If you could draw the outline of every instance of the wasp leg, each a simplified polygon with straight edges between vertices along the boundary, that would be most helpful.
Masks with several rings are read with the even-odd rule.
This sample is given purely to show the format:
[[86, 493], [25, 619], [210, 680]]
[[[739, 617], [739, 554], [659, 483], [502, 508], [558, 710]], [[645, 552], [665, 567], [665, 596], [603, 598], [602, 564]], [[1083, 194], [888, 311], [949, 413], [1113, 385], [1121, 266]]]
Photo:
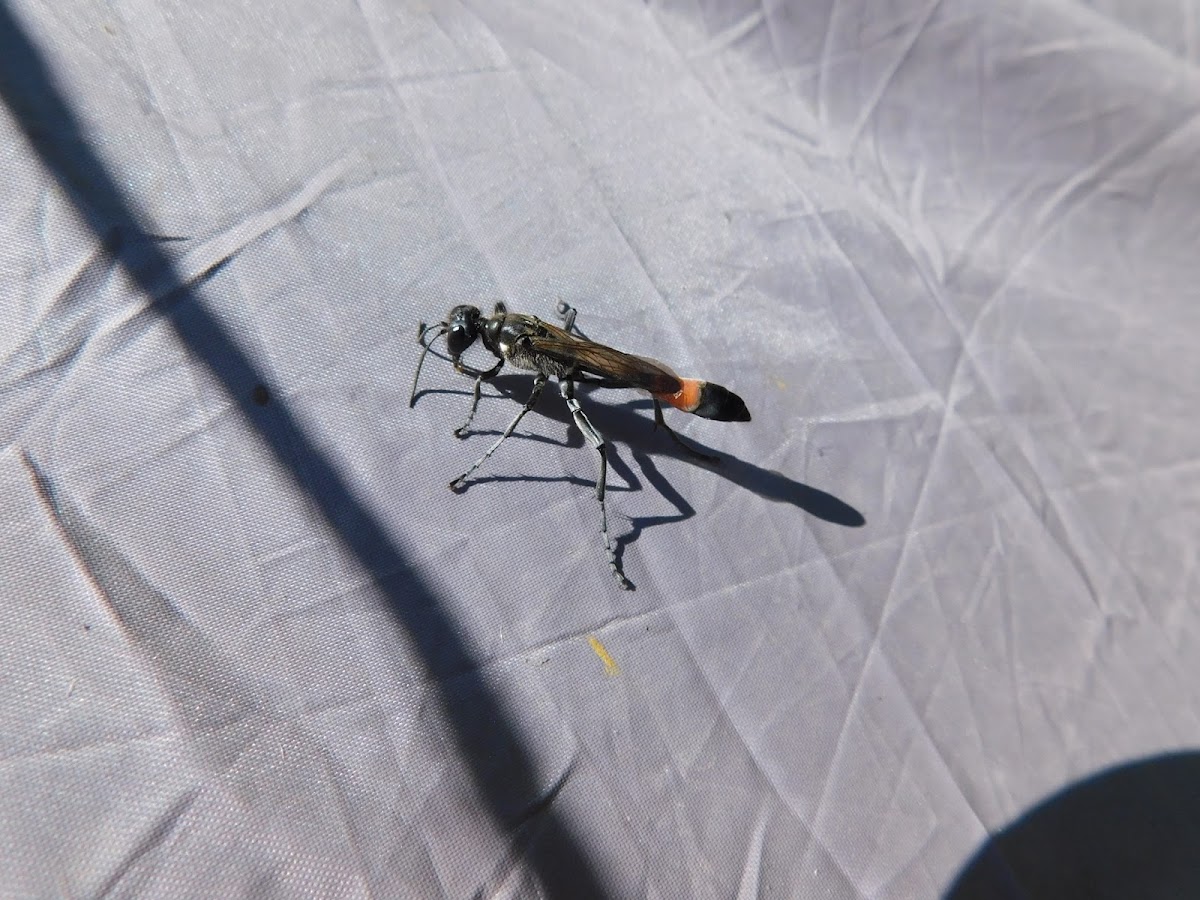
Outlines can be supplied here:
[[462, 439], [466, 437], [466, 432], [468, 428], [473, 420], [481, 394], [481, 384], [484, 378], [480, 376], [474, 380], [472, 403], [466, 418], [462, 425], [455, 429], [453, 433], [455, 437]]
[[495, 451], [505, 439], [511, 435], [524, 415], [533, 408], [547, 382], [547, 376], [540, 373], [535, 377], [531, 395], [523, 407], [506, 429], [490, 448], [465, 472], [450, 482], [450, 490], [457, 491], [471, 474], [483, 464]]
[[484, 371], [479, 370], [464, 364], [457, 358], [452, 361], [456, 372], [472, 377], [482, 378], [488, 380], [496, 376], [502, 368], [505, 360], [501, 357], [491, 369]]
[[455, 367], [460, 373], [475, 377], [472, 404], [465, 421], [453, 431], [454, 436], [461, 439], [466, 437], [467, 429], [473, 420], [480, 397], [481, 383], [494, 377], [503, 367], [504, 361], [501, 357], [492, 369], [485, 371], [481, 371], [467, 367], [459, 361], [455, 361]]
[[575, 396], [572, 381], [560, 381], [560, 392], [572, 414], [575, 423], [589, 443], [597, 449], [600, 457], [600, 472], [596, 487], [596, 494], [601, 510], [601, 531], [610, 568], [620, 588], [629, 591], [633, 586], [624, 575], [612, 547], [608, 533], [605, 500], [605, 494], [607, 470], [606, 445], [604, 440], [585, 415]]
[[467, 429], [475, 418], [475, 409], [479, 409], [479, 388], [486, 378], [486, 376], [479, 376], [475, 381], [475, 388], [470, 399], [470, 408], [467, 413], [467, 419], [453, 431], [456, 438], [467, 438]]
[[712, 464], [720, 464], [720, 458], [697, 450], [687, 444], [666, 424], [659, 401], [655, 398], [654, 402], [655, 418], [655, 428], [663, 428], [674, 443], [693, 457]]
[[556, 312], [563, 322], [563, 329], [569, 333], [574, 326], [577, 310], [564, 301], [560, 299], [556, 306]]

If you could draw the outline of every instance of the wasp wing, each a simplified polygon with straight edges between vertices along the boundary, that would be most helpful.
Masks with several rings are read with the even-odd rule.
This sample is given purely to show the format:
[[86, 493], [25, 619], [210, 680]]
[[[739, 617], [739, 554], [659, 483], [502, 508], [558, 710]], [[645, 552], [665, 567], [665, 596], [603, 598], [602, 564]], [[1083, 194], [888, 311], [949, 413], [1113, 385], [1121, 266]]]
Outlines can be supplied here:
[[656, 394], [674, 394], [681, 389], [681, 380], [664, 365], [656, 361], [633, 355], [574, 335], [546, 323], [541, 323], [543, 333], [528, 336], [531, 347], [538, 352], [617, 386], [641, 389]]

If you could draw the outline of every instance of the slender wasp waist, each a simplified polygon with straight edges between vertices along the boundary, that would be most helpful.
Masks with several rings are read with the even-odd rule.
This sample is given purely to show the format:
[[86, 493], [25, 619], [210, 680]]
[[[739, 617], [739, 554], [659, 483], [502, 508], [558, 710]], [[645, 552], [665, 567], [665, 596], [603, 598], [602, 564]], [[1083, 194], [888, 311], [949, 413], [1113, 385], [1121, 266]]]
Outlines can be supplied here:
[[[719, 421], [750, 421], [750, 414], [742, 399], [721, 385], [699, 379], [681, 378], [664, 364], [590, 341], [575, 326], [576, 310], [561, 302], [557, 311], [564, 322], [560, 328], [532, 316], [509, 312], [500, 302], [489, 317], [473, 305], [454, 306], [446, 320], [433, 326], [419, 325], [418, 340], [422, 347], [408, 404], [415, 405], [422, 364], [433, 340], [444, 334], [451, 363], [457, 371], [474, 379], [471, 407], [463, 424], [453, 434], [464, 438], [479, 405], [481, 384], [497, 375], [506, 363], [535, 374], [530, 396], [502, 434], [469, 469], [449, 483], [456, 492], [516, 428], [525, 414], [532, 409], [550, 378], [556, 379], [575, 426], [598, 454], [600, 468], [595, 487], [600, 510], [600, 530], [609, 566], [618, 585], [625, 590], [633, 587], [624, 574], [608, 533], [605, 491], [607, 472], [606, 442], [587, 417], [575, 395], [576, 382], [599, 387], [633, 389], [648, 392], [653, 402], [655, 425], [663, 429], [671, 440], [693, 457], [713, 464], [719, 460], [686, 444], [667, 426], [662, 415], [662, 403], [688, 413]], [[461, 357], [477, 339], [497, 360], [490, 369], [475, 369]]]

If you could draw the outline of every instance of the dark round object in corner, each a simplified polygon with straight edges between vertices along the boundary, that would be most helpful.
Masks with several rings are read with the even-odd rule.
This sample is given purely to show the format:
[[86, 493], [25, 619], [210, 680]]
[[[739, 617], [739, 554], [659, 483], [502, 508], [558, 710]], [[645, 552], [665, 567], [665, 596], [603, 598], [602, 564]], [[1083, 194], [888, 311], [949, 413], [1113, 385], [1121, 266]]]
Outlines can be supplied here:
[[1052, 796], [987, 841], [971, 860], [946, 895], [947, 900], [1052, 900], [1136, 898], [1140, 900], [1189, 900], [1200, 897], [1200, 752], [1186, 752], [1148, 759], [1102, 772]]

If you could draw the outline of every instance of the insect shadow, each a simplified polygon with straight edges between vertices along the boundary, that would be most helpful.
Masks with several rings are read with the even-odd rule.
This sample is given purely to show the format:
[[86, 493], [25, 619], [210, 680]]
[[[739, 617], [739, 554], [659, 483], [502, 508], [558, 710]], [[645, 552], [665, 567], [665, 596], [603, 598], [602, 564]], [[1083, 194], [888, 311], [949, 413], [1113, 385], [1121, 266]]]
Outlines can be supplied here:
[[[588, 412], [606, 434], [626, 447], [646, 481], [677, 511], [671, 515], [628, 518], [630, 530], [614, 539], [614, 552], [620, 560], [626, 547], [634, 543], [647, 528], [684, 521], [695, 515], [695, 510], [660, 471], [653, 459], [657, 456], [668, 457], [706, 469], [770, 501], [789, 504], [822, 521], [848, 528], [862, 527], [867, 521], [858, 509], [833, 494], [733, 456], [725, 450], [706, 446], [689, 433], [687, 441], [701, 451], [718, 457], [719, 464], [707, 464], [690, 455], [664, 435], [655, 434], [651, 401], [637, 399], [622, 403], [590, 403]], [[532, 411], [565, 426], [565, 440], [519, 431], [510, 438], [570, 448], [585, 448], [584, 438], [574, 426], [568, 409], [555, 397], [542, 397]], [[498, 394], [483, 394], [484, 402], [499, 400], [507, 404], [524, 402], [531, 381], [527, 375], [499, 375], [489, 383]], [[463, 491], [476, 484], [515, 482], [523, 483], [560, 482], [591, 488], [595, 482], [583, 476], [482, 475], [463, 487]], [[642, 482], [623, 458], [622, 448], [609, 443], [609, 463], [625, 484], [609, 484], [609, 492], [634, 492], [642, 489]], [[433, 393], [471, 397], [471, 391], [451, 388], [434, 388], [421, 391], [417, 396]], [[463, 437], [500, 435], [500, 429], [474, 428]], [[580, 384], [581, 392], [592, 391], [586, 384]], [[502, 412], [498, 418], [505, 422], [508, 416]]]

